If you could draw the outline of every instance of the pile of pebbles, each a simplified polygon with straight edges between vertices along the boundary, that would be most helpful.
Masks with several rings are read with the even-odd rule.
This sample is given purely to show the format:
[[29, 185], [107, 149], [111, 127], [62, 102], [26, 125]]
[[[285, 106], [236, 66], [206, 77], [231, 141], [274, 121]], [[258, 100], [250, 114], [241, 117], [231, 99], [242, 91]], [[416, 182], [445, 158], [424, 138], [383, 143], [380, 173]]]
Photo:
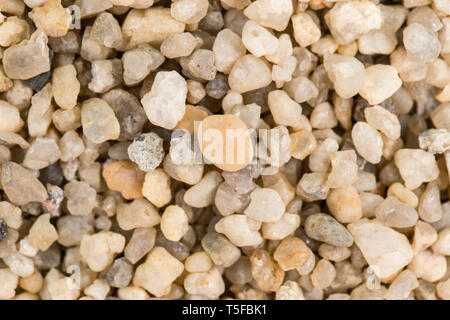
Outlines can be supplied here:
[[288, 299], [293, 300], [426, 299], [450, 299], [450, 4], [449, 0], [171, 0], [0, 0], [0, 299]]

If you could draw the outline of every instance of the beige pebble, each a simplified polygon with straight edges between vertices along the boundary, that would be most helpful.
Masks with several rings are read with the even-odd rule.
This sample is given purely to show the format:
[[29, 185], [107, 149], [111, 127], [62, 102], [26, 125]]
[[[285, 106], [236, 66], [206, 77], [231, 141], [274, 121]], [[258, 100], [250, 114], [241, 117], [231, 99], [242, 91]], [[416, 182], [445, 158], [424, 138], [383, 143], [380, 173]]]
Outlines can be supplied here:
[[301, 239], [296, 237], [290, 236], [281, 241], [274, 252], [273, 256], [280, 266], [284, 271], [292, 270], [296, 269], [304, 264], [308, 260], [310, 250], [305, 243]]
[[81, 113], [81, 121], [84, 135], [94, 143], [101, 143], [107, 140], [114, 140], [118, 138], [120, 133], [120, 125], [112, 109], [106, 101], [98, 98], [93, 98], [83, 102]]
[[258, 221], [265, 222], [275, 222], [279, 220], [285, 211], [285, 206], [280, 196], [275, 190], [267, 188], [256, 188], [250, 195], [250, 204], [244, 212], [248, 217]]
[[14, 297], [16, 292], [16, 288], [19, 280], [19, 277], [13, 273], [7, 268], [4, 268], [0, 269], [0, 277], [2, 284], [1, 288], [0, 289], [0, 298], [3, 299], [10, 299]]
[[127, 199], [134, 199], [142, 197], [143, 193], [143, 187], [145, 176], [145, 172], [141, 171], [136, 164], [130, 161], [118, 161], [110, 164], [106, 166], [103, 170], [102, 174], [107, 184], [110, 189], [118, 191]]
[[360, 198], [358, 192], [355, 187], [351, 186], [346, 186], [348, 187], [332, 189], [329, 194], [326, 200], [328, 207], [333, 215], [339, 222], [344, 223], [349, 223], [354, 222], [358, 220], [362, 217], [362, 210]]
[[53, 37], [59, 37], [63, 36], [68, 32], [69, 28], [70, 15], [69, 11], [64, 8], [61, 4], [61, 0], [48, 0], [41, 6], [33, 8], [29, 16], [33, 21], [36, 27], [44, 31], [48, 36]]
[[234, 92], [243, 93], [265, 87], [272, 81], [271, 75], [271, 71], [267, 64], [262, 60], [252, 55], [244, 55], [236, 60], [232, 68], [228, 79], [230, 87]]
[[336, 276], [336, 271], [332, 263], [325, 259], [319, 260], [311, 274], [311, 280], [314, 287], [318, 289], [323, 289], [329, 286], [332, 282]]
[[145, 179], [142, 186], [142, 195], [147, 199], [154, 205], [159, 208], [165, 205], [170, 201], [172, 197], [170, 185], [170, 178], [163, 169], [159, 168], [145, 174]]
[[[288, 0], [259, 0], [255, 1], [246, 3], [247, 1], [226, 0], [226, 2], [236, 2], [245, 7], [244, 13], [249, 19], [254, 21], [266, 27], [268, 27], [278, 31], [283, 31], [287, 26], [289, 22], [290, 17], [293, 12], [293, 7], [292, 3]], [[238, 9], [243, 9], [238, 7], [234, 7]], [[249, 5], [246, 7], [247, 3]]]
[[372, 105], [378, 104], [389, 98], [401, 87], [402, 83], [398, 75], [397, 70], [393, 66], [387, 65], [373, 65], [367, 68], [366, 71], [362, 87], [358, 93]]
[[194, 295], [198, 295], [208, 297], [213, 299], [217, 299], [220, 295], [224, 293], [225, 289], [225, 284], [219, 271], [215, 266], [207, 272], [192, 273], [188, 274], [184, 280], [184, 287], [187, 292]]
[[41, 250], [42, 251], [46, 251], [58, 238], [58, 234], [54, 226], [50, 222], [50, 214], [43, 214], [35, 221], [29, 232], [28, 239], [31, 245]]
[[117, 221], [121, 229], [126, 230], [131, 230], [137, 228], [147, 228], [152, 227], [160, 223], [160, 217], [157, 211], [150, 202], [142, 198], [133, 200], [131, 203], [122, 203], [117, 206]]
[[369, 264], [377, 268], [377, 273], [381, 279], [387, 278], [394, 275], [400, 270], [411, 262], [413, 258], [413, 252], [407, 237], [392, 229], [381, 224], [375, 220], [362, 219], [347, 226], [352, 235], [356, 244]]
[[120, 253], [123, 251], [125, 244], [125, 237], [120, 234], [108, 231], [102, 231], [92, 235], [84, 235], [81, 240], [80, 247], [80, 255], [92, 271], [99, 272], [105, 270], [113, 261], [114, 255]]
[[217, 232], [225, 234], [230, 241], [235, 245], [239, 247], [248, 246], [257, 246], [262, 243], [263, 239], [258, 231], [252, 230], [250, 222], [248, 216], [238, 214], [234, 214], [223, 218], [215, 225], [215, 229]]
[[400, 183], [397, 182], [388, 187], [387, 196], [394, 196], [404, 203], [416, 209], [419, 203], [419, 200], [415, 193], [410, 190], [404, 186]]
[[396, 166], [399, 170], [401, 176], [405, 182], [406, 187], [411, 190], [415, 189], [420, 186], [424, 182], [434, 181], [439, 176], [439, 170], [434, 155], [425, 151], [418, 149], [400, 149], [395, 154], [394, 160]]
[[284, 213], [278, 221], [274, 222], [267, 222], [262, 224], [262, 234], [265, 239], [274, 240], [281, 240], [294, 233], [294, 232], [300, 225], [300, 216], [296, 214], [288, 213]]
[[152, 45], [160, 45], [164, 39], [171, 34], [184, 32], [185, 24], [176, 20], [171, 16], [169, 8], [155, 7], [142, 10], [133, 9], [129, 11], [122, 25], [122, 33], [124, 38], [128, 40], [127, 47], [133, 47], [145, 43], [149, 43]]
[[13, 132], [17, 132], [22, 128], [24, 123], [20, 116], [19, 110], [5, 101], [0, 101], [0, 131]]
[[157, 297], [163, 296], [169, 293], [173, 282], [177, 278], [181, 275], [184, 269], [184, 265], [174, 257], [165, 249], [161, 247], [155, 247], [148, 255], [144, 263], [143, 263], [137, 267], [133, 280], [133, 284], [138, 287], [141, 287], [147, 290], [148, 292]]
[[364, 110], [364, 114], [367, 121], [372, 127], [380, 131], [384, 134], [390, 139], [395, 140], [399, 138], [401, 129], [399, 120], [396, 116], [381, 106], [377, 105], [372, 107], [366, 108]]
[[201, 252], [196, 252], [191, 255], [187, 257], [184, 263], [185, 267], [185, 270], [192, 273], [201, 272], [205, 272], [209, 271], [212, 267], [213, 263], [211, 259], [207, 253], [203, 251], [199, 251]]
[[214, 201], [215, 194], [217, 189], [219, 185], [223, 180], [219, 172], [215, 171], [211, 171], [206, 174], [203, 177], [199, 182], [187, 190], [184, 196], [184, 201], [189, 205], [196, 208], [203, 208], [211, 205]]
[[290, 151], [292, 156], [296, 159], [303, 160], [315, 150], [317, 146], [317, 141], [311, 131], [305, 130], [301, 130], [290, 134], [291, 143], [290, 144]]
[[77, 103], [78, 95], [80, 91], [80, 83], [77, 78], [77, 74], [76, 70], [73, 65], [68, 64], [57, 68], [53, 71], [52, 78], [52, 89], [55, 101], [61, 108], [66, 109], [72, 109]]
[[437, 232], [432, 225], [422, 221], [418, 221], [414, 228], [414, 235], [412, 239], [412, 246], [414, 253], [418, 254], [417, 253], [428, 248], [434, 243], [435, 243], [438, 238]]
[[212, 50], [213, 50], [215, 59], [215, 65], [218, 71], [229, 74], [236, 60], [245, 55], [246, 49], [240, 37], [231, 30], [229, 29], [223, 29], [216, 36]]
[[434, 282], [441, 279], [445, 275], [447, 268], [447, 264], [446, 259], [443, 255], [433, 254], [431, 250], [425, 250], [416, 254], [409, 265], [408, 264], [408, 269], [412, 271], [416, 276], [417, 278], [421, 278], [425, 280], [430, 282]]
[[189, 226], [188, 217], [185, 212], [180, 206], [176, 205], [172, 205], [167, 207], [161, 217], [161, 231], [168, 240], [173, 241], [179, 241], [185, 234], [188, 230]]

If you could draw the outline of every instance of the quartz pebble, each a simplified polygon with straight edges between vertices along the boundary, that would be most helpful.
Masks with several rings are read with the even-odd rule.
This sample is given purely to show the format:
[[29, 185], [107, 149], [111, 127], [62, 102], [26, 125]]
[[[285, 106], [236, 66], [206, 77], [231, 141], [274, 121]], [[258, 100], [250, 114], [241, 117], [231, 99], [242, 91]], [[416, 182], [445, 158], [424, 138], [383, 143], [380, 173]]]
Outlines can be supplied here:
[[16, 292], [16, 288], [19, 280], [19, 277], [13, 273], [12, 273], [10, 269], [6, 268], [1, 268], [0, 271], [0, 277], [2, 280], [2, 284], [3, 282], [2, 288], [0, 291], [0, 298], [3, 299], [10, 299], [14, 297]]
[[185, 234], [188, 230], [189, 226], [188, 220], [188, 216], [187, 216], [182, 208], [176, 205], [172, 205], [167, 207], [162, 215], [161, 220], [161, 231], [168, 240], [175, 241], [179, 241]]
[[188, 32], [180, 33], [170, 35], [164, 39], [162, 43], [160, 48], [161, 54], [170, 59], [188, 56], [193, 52], [196, 47], [198, 43], [196, 38], [192, 34]]
[[154, 247], [148, 255], [145, 262], [137, 267], [133, 280], [133, 285], [145, 288], [150, 293], [158, 297], [164, 296], [164, 295], [169, 293], [173, 281], [180, 276], [184, 269], [183, 264], [169, 253], [167, 250], [161, 247]]
[[214, 59], [217, 70], [226, 74], [229, 74], [236, 60], [245, 55], [246, 49], [240, 37], [230, 29], [224, 29], [218, 33], [215, 39], [212, 49], [214, 53]]
[[91, 80], [88, 85], [89, 89], [96, 93], [104, 93], [113, 88], [117, 86], [121, 83], [123, 75], [123, 69], [121, 61], [118, 59], [112, 59], [110, 60], [105, 59], [101, 60], [96, 60], [92, 62], [91, 67]]
[[299, 43], [301, 47], [306, 47], [316, 42], [320, 39], [321, 33], [319, 26], [318, 26], [310, 15], [306, 13], [301, 12], [291, 17], [294, 30], [294, 37], [298, 44]]
[[395, 154], [395, 164], [399, 170], [401, 176], [405, 182], [405, 186], [411, 190], [417, 188], [424, 182], [428, 182], [436, 179], [439, 174], [439, 170], [433, 154], [427, 152], [419, 149], [400, 149]]
[[59, 67], [54, 70], [52, 76], [52, 91], [56, 102], [61, 108], [66, 109], [72, 109], [76, 105], [78, 96], [80, 89], [80, 83], [77, 78], [76, 70], [73, 65], [68, 64], [64, 66]]
[[101, 275], [105, 280], [109, 286], [116, 288], [122, 288], [127, 286], [130, 282], [132, 278], [133, 268], [132, 270], [132, 265], [128, 262], [126, 258], [120, 258], [115, 260], [111, 266], [106, 270]]
[[331, 155], [331, 168], [332, 168], [327, 180], [327, 186], [331, 188], [339, 188], [346, 187], [355, 183], [358, 179], [357, 172], [358, 172], [357, 159], [356, 154], [354, 150], [346, 150], [344, 151], [337, 151]]
[[67, 199], [67, 207], [69, 211], [72, 215], [79, 216], [87, 216], [91, 214], [91, 212], [95, 205], [96, 197], [96, 190], [92, 188], [85, 182], [75, 180], [65, 185], [64, 190], [65, 195]]
[[372, 2], [367, 0], [362, 1], [346, 1], [338, 2], [325, 16], [325, 21], [330, 29], [331, 33], [339, 44], [348, 44], [362, 35], [372, 30], [378, 29], [382, 26], [383, 20], [380, 9]]
[[217, 70], [214, 64], [214, 54], [211, 50], [203, 49], [197, 49], [189, 56], [180, 58], [180, 64], [185, 72], [191, 75], [192, 77], [210, 81], [214, 79], [216, 75]]
[[352, 131], [352, 140], [359, 155], [369, 162], [372, 163], [379, 163], [381, 160], [383, 149], [383, 142], [381, 134], [375, 129], [367, 123], [359, 121], [353, 126]]
[[57, 241], [64, 246], [68, 247], [72, 246], [79, 245], [82, 237], [86, 234], [91, 234], [94, 232], [93, 219], [89, 214], [88, 216], [65, 216], [57, 220], [57, 227], [58, 237]]
[[29, 15], [38, 29], [43, 30], [48, 36], [55, 37], [59, 37], [63, 36], [67, 33], [69, 28], [68, 21], [71, 21], [69, 11], [64, 8], [61, 4], [61, 0], [47, 0], [42, 6], [34, 7]]
[[418, 215], [416, 210], [408, 205], [403, 203], [395, 197], [389, 196], [377, 206], [374, 213], [376, 218], [387, 226], [391, 227], [400, 228], [404, 228], [411, 227], [415, 225], [418, 219]]
[[278, 39], [274, 36], [265, 28], [250, 20], [246, 22], [242, 31], [242, 41], [244, 45], [250, 53], [257, 57], [273, 54], [278, 46]]
[[407, 26], [403, 31], [403, 42], [407, 51], [408, 55], [412, 55], [413, 57], [418, 59], [423, 62], [427, 62], [431, 61], [435, 59], [439, 56], [440, 48], [440, 44], [437, 37], [434, 32], [429, 30], [421, 24], [417, 23], [412, 23]]
[[171, 6], [170, 12], [172, 16], [177, 20], [187, 24], [194, 24], [200, 22], [200, 20], [206, 16], [208, 8], [208, 0], [195, 0], [191, 1], [187, 0], [182, 0], [174, 3]]
[[5, 101], [0, 101], [0, 113], [1, 117], [0, 126], [0, 130], [3, 132], [17, 132], [23, 127], [24, 123], [20, 116], [19, 110]]
[[108, 48], [114, 48], [118, 47], [122, 44], [123, 38], [119, 24], [112, 14], [104, 12], [99, 14], [95, 20], [91, 30], [91, 36]]
[[30, 230], [28, 237], [28, 240], [31, 245], [40, 250], [45, 251], [58, 239], [58, 234], [55, 228], [50, 222], [50, 214], [45, 214], [40, 216], [34, 223]]
[[84, 235], [81, 240], [80, 247], [80, 255], [92, 271], [99, 272], [105, 270], [113, 261], [114, 255], [123, 251], [125, 244], [125, 238], [120, 234], [108, 231], [102, 231], [92, 235]]
[[208, 271], [212, 268], [213, 264], [211, 259], [207, 253], [203, 251], [199, 251], [199, 252], [194, 253], [188, 257], [185, 261], [185, 270], [192, 273], [197, 272], [206, 272]]
[[244, 55], [236, 60], [232, 68], [228, 79], [230, 87], [234, 92], [243, 93], [265, 87], [271, 83], [271, 71], [264, 61], [252, 55]]
[[214, 263], [219, 266], [229, 267], [235, 263], [239, 258], [241, 254], [240, 250], [235, 246], [224, 236], [218, 233], [210, 232], [203, 237], [201, 241], [202, 248], [207, 252]]
[[409, 242], [405, 236], [388, 227], [384, 226], [378, 222], [362, 219], [347, 226], [354, 239], [356, 244], [361, 251], [368, 263], [378, 268], [377, 275], [382, 279], [390, 277], [396, 273], [411, 262], [413, 258], [413, 253]]
[[267, 188], [258, 188], [253, 191], [250, 195], [250, 204], [244, 212], [248, 217], [258, 221], [265, 222], [274, 222], [280, 219], [285, 210], [285, 207], [279, 195], [275, 190]]
[[50, 70], [49, 51], [47, 44], [48, 39], [44, 32], [38, 30], [31, 36], [30, 40], [26, 40], [16, 45], [10, 47], [3, 52], [3, 58], [2, 60], [6, 75], [11, 79], [17, 79], [26, 80]]
[[143, 188], [145, 173], [139, 169], [137, 165], [130, 161], [118, 161], [110, 164], [104, 168], [102, 173], [107, 185], [110, 189], [118, 191], [127, 199], [133, 199], [142, 197], [143, 193]]
[[[185, 24], [174, 19], [171, 15], [171, 11], [169, 8], [155, 7], [150, 7], [150, 8], [143, 10], [134, 9], [130, 10], [122, 24], [122, 33], [124, 37], [128, 41], [127, 46], [130, 47], [145, 43], [149, 43], [152, 45], [159, 45], [165, 38], [171, 34], [184, 32]], [[144, 32], [139, 32], [143, 30], [147, 30]]]
[[401, 86], [402, 82], [399, 77], [397, 71], [394, 67], [387, 65], [372, 65], [366, 69], [366, 71], [362, 87], [358, 93], [372, 105], [375, 105], [380, 103], [392, 96]]
[[300, 225], [300, 218], [298, 214], [284, 213], [278, 221], [275, 222], [263, 223], [262, 228], [262, 233], [265, 239], [274, 240], [281, 240], [285, 238], [294, 232]]
[[61, 156], [60, 150], [57, 144], [54, 139], [48, 138], [44, 138], [38, 137], [31, 145], [29, 149], [26, 151], [25, 156], [23, 162], [23, 166], [30, 169], [35, 170], [39, 170], [49, 166], [59, 160]]
[[360, 198], [357, 189], [353, 186], [348, 186], [341, 188], [335, 188], [330, 191], [326, 200], [327, 205], [330, 210], [332, 214], [339, 222], [343, 223], [347, 223], [354, 222], [360, 219], [362, 215], [362, 210]]
[[[161, 207], [165, 205], [170, 201], [172, 197], [170, 187], [170, 178], [163, 169], [157, 169], [150, 172], [146, 173], [142, 187], [142, 195], [157, 207]], [[138, 189], [135, 190], [138, 191]]]
[[324, 55], [324, 66], [330, 80], [332, 81], [337, 94], [343, 98], [350, 98], [358, 93], [364, 81], [365, 71], [364, 65], [357, 59], [353, 57], [349, 57], [335, 54]]
[[244, 13], [249, 19], [255, 21], [263, 26], [271, 28], [278, 31], [283, 31], [287, 26], [289, 22], [289, 19], [293, 11], [293, 7], [291, 2], [287, 0], [273, 1], [275, 0], [258, 0], [253, 2], [245, 8]]
[[160, 223], [161, 219], [157, 211], [150, 202], [142, 198], [133, 200], [131, 203], [122, 203], [117, 206], [117, 221], [121, 229], [126, 230], [131, 230], [137, 228], [147, 228], [152, 227]]
[[442, 210], [440, 202], [440, 192], [439, 187], [436, 181], [431, 181], [433, 182], [428, 183], [426, 188], [420, 197], [419, 205], [418, 208], [418, 212], [421, 219], [427, 222], [432, 223], [437, 221], [441, 219], [442, 215]]
[[147, 44], [143, 44], [132, 50], [126, 52], [122, 57], [123, 71], [123, 75], [124, 81], [127, 86], [133, 86], [137, 85], [143, 81], [150, 73], [158, 68], [165, 60], [161, 53], [157, 50]]
[[173, 129], [179, 120], [181, 120], [185, 112], [185, 102], [187, 93], [186, 82], [176, 71], [164, 72], [162, 71], [157, 74], [153, 83], [151, 91], [144, 96], [141, 101], [148, 118], [152, 123], [167, 129]]
[[263, 240], [261, 236], [258, 231], [253, 230], [250, 223], [249, 218], [244, 215], [235, 214], [223, 218], [215, 225], [215, 229], [217, 232], [225, 234], [230, 241], [235, 245], [239, 247], [248, 246], [258, 246]]
[[83, 103], [81, 111], [81, 121], [84, 135], [94, 143], [101, 143], [107, 140], [113, 139], [117, 139], [120, 133], [120, 127], [116, 117], [111, 107], [104, 100], [97, 98], [92, 98]]
[[102, 99], [108, 103], [113, 110], [119, 123], [120, 127], [119, 141], [129, 140], [133, 140], [138, 132], [140, 133], [147, 119], [146, 115], [137, 97], [122, 89], [113, 89], [102, 96]]
[[445, 151], [450, 150], [450, 133], [445, 129], [430, 129], [423, 132], [419, 135], [419, 144], [420, 148], [434, 154], [440, 153], [444, 153]]
[[210, 171], [196, 184], [187, 190], [183, 198], [186, 203], [191, 206], [197, 208], [203, 208], [208, 206], [212, 204], [214, 200], [215, 193], [220, 183], [223, 181], [221, 175], [216, 171]]
[[412, 271], [416, 276], [417, 278], [421, 278], [425, 280], [430, 282], [434, 282], [441, 279], [445, 274], [447, 269], [447, 265], [446, 258], [441, 255], [435, 254], [430, 250], [427, 249], [416, 254], [410, 264], [408, 265], [408, 269]]
[[378, 105], [364, 109], [364, 114], [366, 119], [370, 126], [380, 131], [390, 139], [395, 140], [400, 137], [400, 129], [401, 131], [400, 123], [397, 117], [386, 109], [379, 105]]
[[0, 25], [0, 45], [3, 47], [8, 47], [12, 45], [15, 45], [28, 38], [29, 32], [29, 27], [27, 23], [23, 20], [19, 18], [13, 16], [7, 18], [5, 22]]
[[[16, 205], [24, 205], [30, 202], [43, 202], [47, 197], [47, 192], [45, 188], [33, 174], [19, 164], [12, 162], [6, 162], [2, 164], [1, 171], [1, 185], [9, 200]], [[23, 191], [27, 189], [27, 193]]]
[[310, 250], [307, 246], [301, 239], [294, 237], [287, 237], [280, 243], [274, 252], [273, 256], [280, 266], [284, 271], [292, 270], [296, 269], [304, 264], [307, 260], [310, 254]]
[[284, 272], [281, 268], [273, 258], [269, 252], [261, 249], [256, 249], [252, 254], [250, 258], [251, 263], [252, 275], [258, 285], [262, 290], [267, 291], [275, 291], [281, 286], [284, 276]]
[[191, 273], [187, 275], [184, 281], [184, 287], [188, 293], [216, 299], [225, 292], [225, 284], [222, 278], [221, 274], [217, 268], [214, 267], [207, 272]]
[[389, 300], [403, 300], [407, 298], [410, 292], [419, 286], [419, 282], [417, 280], [416, 276], [409, 270], [404, 270], [398, 275], [389, 287], [387, 292], [386, 299]]
[[321, 259], [316, 265], [314, 269], [311, 274], [311, 280], [314, 287], [318, 289], [323, 289], [329, 286], [332, 282], [336, 276], [336, 271], [332, 263], [325, 259]]

